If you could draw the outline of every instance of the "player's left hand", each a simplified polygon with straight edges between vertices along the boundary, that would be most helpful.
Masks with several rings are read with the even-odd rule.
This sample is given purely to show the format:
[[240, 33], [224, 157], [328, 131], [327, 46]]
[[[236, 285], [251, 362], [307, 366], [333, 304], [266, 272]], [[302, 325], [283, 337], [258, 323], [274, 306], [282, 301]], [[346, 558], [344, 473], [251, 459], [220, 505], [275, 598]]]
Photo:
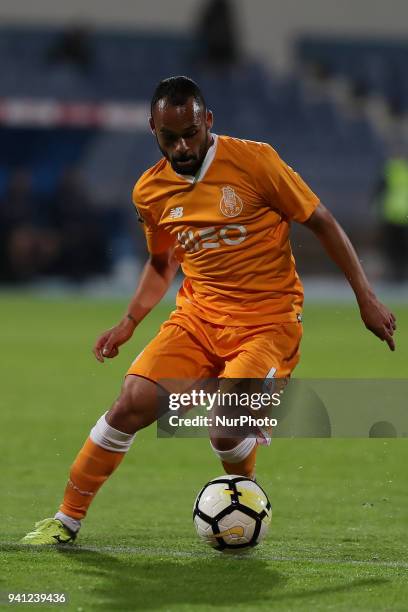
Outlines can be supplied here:
[[360, 311], [361, 317], [366, 327], [379, 338], [387, 343], [391, 351], [395, 351], [395, 342], [393, 337], [396, 329], [396, 319], [393, 313], [374, 296], [371, 296], [360, 304]]

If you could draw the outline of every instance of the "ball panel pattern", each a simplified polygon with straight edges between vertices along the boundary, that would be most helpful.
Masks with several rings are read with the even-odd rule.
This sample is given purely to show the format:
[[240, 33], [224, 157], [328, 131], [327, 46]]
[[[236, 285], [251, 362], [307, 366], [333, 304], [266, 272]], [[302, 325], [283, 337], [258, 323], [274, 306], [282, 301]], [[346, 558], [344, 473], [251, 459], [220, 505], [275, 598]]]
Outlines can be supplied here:
[[205, 485], [198, 495], [194, 504], [193, 519], [199, 537], [218, 550], [240, 549], [256, 545], [265, 537], [271, 520], [272, 512], [270, 503], [266, 494], [258, 484], [247, 478], [237, 475], [226, 475], [214, 479]]

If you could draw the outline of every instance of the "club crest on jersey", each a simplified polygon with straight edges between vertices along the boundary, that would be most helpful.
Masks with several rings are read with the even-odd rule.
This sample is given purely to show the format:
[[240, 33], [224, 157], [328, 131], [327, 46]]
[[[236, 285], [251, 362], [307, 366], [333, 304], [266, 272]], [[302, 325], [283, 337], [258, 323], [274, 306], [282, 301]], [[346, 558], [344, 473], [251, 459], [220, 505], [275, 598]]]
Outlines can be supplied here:
[[243, 207], [243, 200], [239, 197], [231, 186], [225, 186], [221, 188], [222, 194], [220, 202], [220, 209], [223, 215], [227, 217], [235, 217], [239, 215], [242, 211]]

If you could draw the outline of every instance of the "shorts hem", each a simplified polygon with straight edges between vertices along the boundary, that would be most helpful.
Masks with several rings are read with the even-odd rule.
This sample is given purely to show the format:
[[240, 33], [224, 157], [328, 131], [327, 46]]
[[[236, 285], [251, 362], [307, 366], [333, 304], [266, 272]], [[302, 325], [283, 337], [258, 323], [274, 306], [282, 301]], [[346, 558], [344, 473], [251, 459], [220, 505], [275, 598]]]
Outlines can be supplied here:
[[127, 371], [126, 375], [125, 373], [125, 378], [128, 376], [136, 376], [142, 378], [151, 382], [155, 384], [168, 394], [169, 391], [162, 386], [158, 381], [152, 377], [147, 376], [142, 374], [129, 371]]

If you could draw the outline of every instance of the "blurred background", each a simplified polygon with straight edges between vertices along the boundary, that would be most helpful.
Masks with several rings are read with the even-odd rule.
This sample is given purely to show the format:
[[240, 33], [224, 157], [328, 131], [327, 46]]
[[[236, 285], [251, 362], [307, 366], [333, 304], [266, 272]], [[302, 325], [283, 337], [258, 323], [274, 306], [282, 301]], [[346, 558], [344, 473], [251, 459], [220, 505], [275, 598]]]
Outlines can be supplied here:
[[[0, 7], [0, 279], [2, 288], [28, 288], [40, 291], [79, 291], [95, 295], [126, 295], [132, 291], [147, 252], [131, 201], [131, 189], [140, 174], [161, 157], [147, 124], [149, 100], [157, 81], [168, 76], [185, 73], [198, 81], [215, 115], [215, 132], [268, 142], [300, 173], [347, 229], [372, 281], [400, 299], [408, 299], [408, 9], [406, 0], [342, 0], [275, 1], [261, 0], [128, 0], [112, 1], [72, 0], [68, 3], [45, 0], [28, 1], [2, 0]], [[297, 262], [312, 296], [319, 298], [351, 296], [334, 266], [323, 256], [320, 245], [304, 228], [294, 227], [292, 240]]]

